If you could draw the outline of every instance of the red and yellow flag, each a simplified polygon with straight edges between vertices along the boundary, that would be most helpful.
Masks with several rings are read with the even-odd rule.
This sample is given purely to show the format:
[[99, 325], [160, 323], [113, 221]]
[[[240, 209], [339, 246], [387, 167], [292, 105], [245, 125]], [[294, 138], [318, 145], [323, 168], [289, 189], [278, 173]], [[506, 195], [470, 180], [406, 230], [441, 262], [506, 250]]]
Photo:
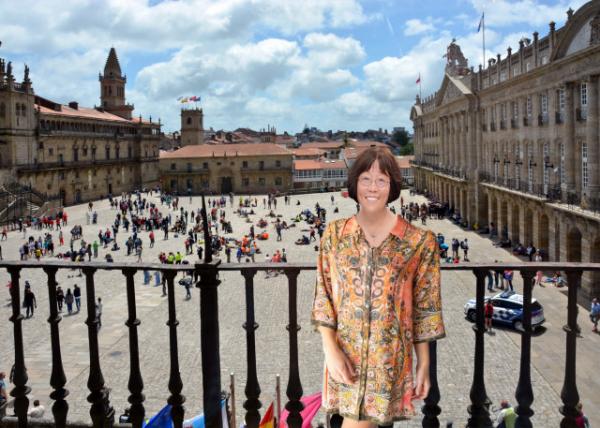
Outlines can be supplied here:
[[267, 410], [267, 411], [264, 415], [259, 425], [259, 428], [274, 428], [274, 410], [273, 401]]

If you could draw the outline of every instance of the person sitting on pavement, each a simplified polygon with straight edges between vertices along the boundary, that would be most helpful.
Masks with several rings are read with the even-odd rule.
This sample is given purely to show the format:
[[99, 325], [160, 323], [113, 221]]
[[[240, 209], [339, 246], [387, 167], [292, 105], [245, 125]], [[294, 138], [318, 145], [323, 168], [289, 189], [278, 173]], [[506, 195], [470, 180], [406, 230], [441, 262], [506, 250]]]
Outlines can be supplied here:
[[497, 427], [511, 428], [515, 428], [515, 424], [516, 422], [517, 416], [513, 408], [507, 400], [502, 400], [500, 404], [501, 409], [497, 417], [496, 424], [497, 422]]

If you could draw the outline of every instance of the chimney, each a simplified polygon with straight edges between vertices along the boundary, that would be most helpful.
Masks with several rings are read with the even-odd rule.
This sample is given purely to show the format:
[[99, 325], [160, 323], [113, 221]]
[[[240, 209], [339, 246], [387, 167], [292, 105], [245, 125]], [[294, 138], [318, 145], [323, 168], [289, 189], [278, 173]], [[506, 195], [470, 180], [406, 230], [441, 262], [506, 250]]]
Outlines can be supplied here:
[[78, 110], [78, 102], [74, 101], [72, 101], [68, 103], [69, 107], [75, 110]]

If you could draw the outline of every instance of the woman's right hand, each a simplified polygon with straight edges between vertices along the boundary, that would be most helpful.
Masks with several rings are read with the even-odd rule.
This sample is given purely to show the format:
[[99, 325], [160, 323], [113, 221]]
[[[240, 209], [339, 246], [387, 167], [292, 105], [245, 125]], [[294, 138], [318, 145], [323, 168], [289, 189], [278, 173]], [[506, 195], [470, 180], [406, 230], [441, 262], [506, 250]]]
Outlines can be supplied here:
[[350, 360], [342, 350], [337, 346], [332, 346], [325, 350], [325, 360], [328, 371], [332, 378], [337, 382], [345, 384], [353, 384], [356, 380], [356, 374], [353, 366]]

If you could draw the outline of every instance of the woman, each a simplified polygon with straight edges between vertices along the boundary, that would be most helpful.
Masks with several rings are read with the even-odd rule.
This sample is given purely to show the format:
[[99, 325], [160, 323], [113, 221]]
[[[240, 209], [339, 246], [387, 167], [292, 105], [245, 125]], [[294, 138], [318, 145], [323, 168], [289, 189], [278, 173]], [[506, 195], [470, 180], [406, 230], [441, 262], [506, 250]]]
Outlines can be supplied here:
[[[376, 147], [365, 150], [357, 159], [348, 175], [348, 193], [361, 206], [357, 215], [330, 223], [322, 238], [317, 266], [318, 272], [311, 321], [322, 335], [325, 358], [324, 385], [322, 406], [329, 413], [337, 413], [344, 417], [343, 428], [371, 428], [377, 425], [391, 425], [394, 421], [406, 419], [415, 414], [412, 400], [425, 398], [430, 390], [428, 342], [445, 336], [441, 310], [439, 258], [435, 234], [417, 228], [390, 212], [386, 205], [399, 197], [401, 176], [395, 159], [387, 148]], [[413, 381], [412, 365], [413, 343], [417, 357], [416, 373]]]
[[72, 293], [70, 288], [68, 288], [65, 297], [65, 302], [67, 306], [67, 310], [69, 315], [73, 314], [72, 313], [72, 309], [74, 301], [74, 296]]

